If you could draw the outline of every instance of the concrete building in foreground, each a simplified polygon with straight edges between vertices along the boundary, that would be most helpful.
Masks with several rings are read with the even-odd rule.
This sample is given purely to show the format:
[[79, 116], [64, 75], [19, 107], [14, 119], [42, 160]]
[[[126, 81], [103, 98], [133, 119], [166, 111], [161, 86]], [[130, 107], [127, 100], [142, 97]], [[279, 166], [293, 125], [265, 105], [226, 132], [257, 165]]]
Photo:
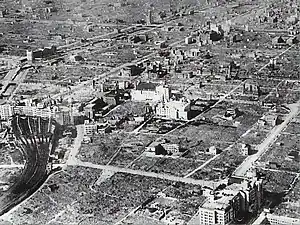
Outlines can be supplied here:
[[300, 219], [294, 218], [289, 217], [288, 215], [284, 216], [275, 215], [275, 214], [268, 213], [266, 216], [267, 220], [268, 221], [270, 225], [299, 225], [300, 223]]
[[220, 193], [211, 194], [201, 207], [199, 209], [199, 215], [200, 223], [198, 224], [205, 225], [212, 225], [217, 224], [224, 225], [228, 224], [232, 222], [236, 219], [238, 214], [241, 210], [241, 196], [238, 191], [233, 191], [227, 190]]
[[271, 213], [269, 209], [264, 209], [264, 210], [259, 216], [253, 223], [253, 224], [266, 225], [298, 225], [300, 224], [300, 220], [297, 212], [297, 209], [290, 209], [290, 212], [286, 211], [285, 210], [284, 214], [279, 215], [275, 212], [273, 212]]
[[249, 180], [245, 180], [240, 184], [235, 183], [228, 186], [224, 190], [213, 192], [206, 193], [207, 199], [202, 205], [199, 209], [199, 220], [201, 225], [213, 225], [217, 224], [224, 225], [231, 224], [238, 220], [240, 215], [251, 213], [257, 213], [261, 206], [263, 196], [262, 185], [262, 180], [255, 178]]

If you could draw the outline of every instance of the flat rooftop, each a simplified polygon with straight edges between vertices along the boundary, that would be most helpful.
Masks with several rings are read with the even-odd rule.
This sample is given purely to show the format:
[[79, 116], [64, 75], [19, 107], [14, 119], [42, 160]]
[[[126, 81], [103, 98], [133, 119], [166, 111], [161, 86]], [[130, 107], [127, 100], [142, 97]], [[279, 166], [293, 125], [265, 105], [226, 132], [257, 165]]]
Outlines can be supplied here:
[[154, 83], [148, 82], [142, 82], [138, 84], [136, 88], [138, 90], [155, 90], [155, 88], [159, 85]]

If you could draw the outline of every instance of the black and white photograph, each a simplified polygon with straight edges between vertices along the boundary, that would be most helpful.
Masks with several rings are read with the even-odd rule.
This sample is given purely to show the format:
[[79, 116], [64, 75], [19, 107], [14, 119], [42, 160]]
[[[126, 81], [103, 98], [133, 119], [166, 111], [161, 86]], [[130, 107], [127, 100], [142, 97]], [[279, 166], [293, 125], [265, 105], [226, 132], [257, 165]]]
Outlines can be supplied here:
[[0, 225], [300, 225], [300, 0], [0, 0]]

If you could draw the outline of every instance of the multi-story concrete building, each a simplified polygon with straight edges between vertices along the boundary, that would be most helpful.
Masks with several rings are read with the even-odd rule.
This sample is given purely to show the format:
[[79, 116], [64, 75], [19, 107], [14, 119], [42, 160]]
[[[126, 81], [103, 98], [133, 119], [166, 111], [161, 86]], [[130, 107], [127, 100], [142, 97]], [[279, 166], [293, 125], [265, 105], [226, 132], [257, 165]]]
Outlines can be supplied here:
[[224, 225], [228, 224], [232, 222], [236, 219], [241, 207], [240, 205], [240, 201], [241, 197], [239, 191], [227, 190], [226, 190], [219, 193], [215, 193], [208, 197], [208, 198], [200, 208], [199, 210], [199, 214], [200, 224], [203, 225], [212, 225], [217, 224]]
[[262, 180], [256, 178], [256, 177], [250, 180], [244, 180], [241, 184], [235, 183], [230, 185], [223, 190], [212, 193], [209, 194], [206, 201], [202, 205], [199, 209], [199, 219], [201, 225], [213, 225], [218, 224], [223, 225], [230, 224], [234, 222], [238, 219], [238, 215], [250, 213], [256, 214], [261, 207], [263, 195], [262, 188]]
[[166, 143], [165, 144], [161, 144], [162, 146], [168, 153], [175, 154], [179, 153], [180, 149], [180, 148], [178, 144], [174, 144]]
[[103, 133], [101, 134], [110, 132], [111, 128], [109, 124], [107, 123], [91, 122], [87, 120], [85, 120], [84, 125], [84, 134], [88, 136]]
[[27, 50], [27, 60], [29, 61], [33, 61], [35, 59], [40, 59], [49, 57], [55, 54], [56, 54], [57, 48], [54, 46], [50, 46], [52, 47], [47, 47], [33, 51], [31, 50]]
[[141, 82], [135, 86], [135, 89], [131, 91], [132, 102], [133, 101], [152, 102], [156, 102], [164, 100], [164, 101], [168, 101], [170, 98], [170, 88], [164, 85], [160, 85], [152, 83]]
[[94, 122], [89, 122], [87, 119], [84, 123], [84, 134], [89, 136], [92, 135], [96, 134], [97, 130], [97, 124]]
[[155, 108], [155, 112], [158, 117], [160, 117], [170, 119], [184, 120], [188, 120], [190, 116], [189, 116], [191, 109], [191, 104], [189, 100], [183, 99], [179, 99], [181, 100], [172, 100], [165, 102], [163, 101], [158, 103]]
[[60, 111], [56, 113], [55, 114], [55, 118], [58, 123], [62, 125], [69, 125], [74, 124], [74, 120], [72, 116], [72, 113], [71, 112], [66, 110], [61, 110], [63, 111]]
[[84, 108], [84, 112], [86, 117], [92, 120], [93, 119], [94, 119], [96, 113], [100, 110], [107, 105], [103, 100], [104, 99], [97, 98], [95, 98], [93, 99], [87, 103], [87, 104]]
[[152, 10], [148, 10], [148, 12], [146, 18], [146, 24], [149, 25], [153, 24], [153, 14]]
[[[37, 106], [29, 104], [23, 105], [14, 105], [6, 104], [4, 105], [0, 105], [0, 115], [1, 119], [7, 119], [12, 116], [17, 114], [20, 115], [32, 116], [47, 117], [56, 117], [56, 114], [58, 114], [62, 111], [57, 107], [45, 107]], [[69, 118], [70, 116], [69, 111], [68, 113]], [[64, 113], [64, 116], [66, 117], [66, 113]], [[65, 117], [65, 124], [66, 122], [67, 117], [66, 119]]]
[[5, 119], [5, 120], [12, 116], [14, 113], [14, 107], [8, 104], [3, 104], [5, 105], [0, 105], [0, 115], [1, 119]]
[[294, 218], [289, 217], [288, 215], [284, 216], [275, 215], [275, 214], [268, 213], [266, 216], [267, 220], [270, 225], [299, 225], [300, 223], [300, 219]]
[[55, 115], [55, 111], [56, 109], [52, 108], [54, 109], [48, 108], [50, 107], [41, 108], [34, 106], [15, 106], [14, 109], [14, 114], [17, 114], [31, 116], [49, 117], [53, 117]]

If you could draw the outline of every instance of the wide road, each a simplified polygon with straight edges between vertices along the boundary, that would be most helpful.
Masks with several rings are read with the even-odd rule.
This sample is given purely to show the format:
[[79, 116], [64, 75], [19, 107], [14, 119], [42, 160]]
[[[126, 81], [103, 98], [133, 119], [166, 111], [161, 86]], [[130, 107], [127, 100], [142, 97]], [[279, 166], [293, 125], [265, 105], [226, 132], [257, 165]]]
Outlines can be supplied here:
[[258, 160], [268, 149], [277, 139], [282, 131], [283, 131], [292, 120], [298, 114], [300, 105], [300, 101], [297, 102], [297, 103], [289, 105], [291, 111], [290, 112], [286, 117], [284, 121], [279, 125], [274, 127], [270, 132], [266, 139], [260, 144], [256, 147], [257, 153], [253, 155], [247, 157], [239, 167], [235, 170], [234, 175], [236, 177], [245, 177], [245, 176], [247, 172], [254, 164], [254, 162]]
[[130, 169], [128, 168], [123, 168], [114, 166], [106, 165], [95, 164], [93, 163], [81, 161], [77, 159], [70, 164], [69, 165], [85, 167], [103, 170], [111, 171], [117, 173], [125, 173], [144, 176], [146, 177], [150, 177], [168, 180], [176, 182], [180, 182], [197, 185], [206, 186], [214, 188], [218, 187], [219, 185], [223, 183], [222, 181], [214, 182], [216, 181], [197, 180], [192, 178], [186, 177], [181, 177], [163, 173], [158, 173], [146, 171]]
[[77, 125], [76, 127], [77, 131], [77, 135], [74, 141], [74, 143], [73, 147], [69, 153], [68, 158], [66, 164], [67, 165], [71, 165], [71, 164], [76, 162], [76, 157], [80, 149], [81, 143], [83, 141], [84, 135], [84, 125]]

